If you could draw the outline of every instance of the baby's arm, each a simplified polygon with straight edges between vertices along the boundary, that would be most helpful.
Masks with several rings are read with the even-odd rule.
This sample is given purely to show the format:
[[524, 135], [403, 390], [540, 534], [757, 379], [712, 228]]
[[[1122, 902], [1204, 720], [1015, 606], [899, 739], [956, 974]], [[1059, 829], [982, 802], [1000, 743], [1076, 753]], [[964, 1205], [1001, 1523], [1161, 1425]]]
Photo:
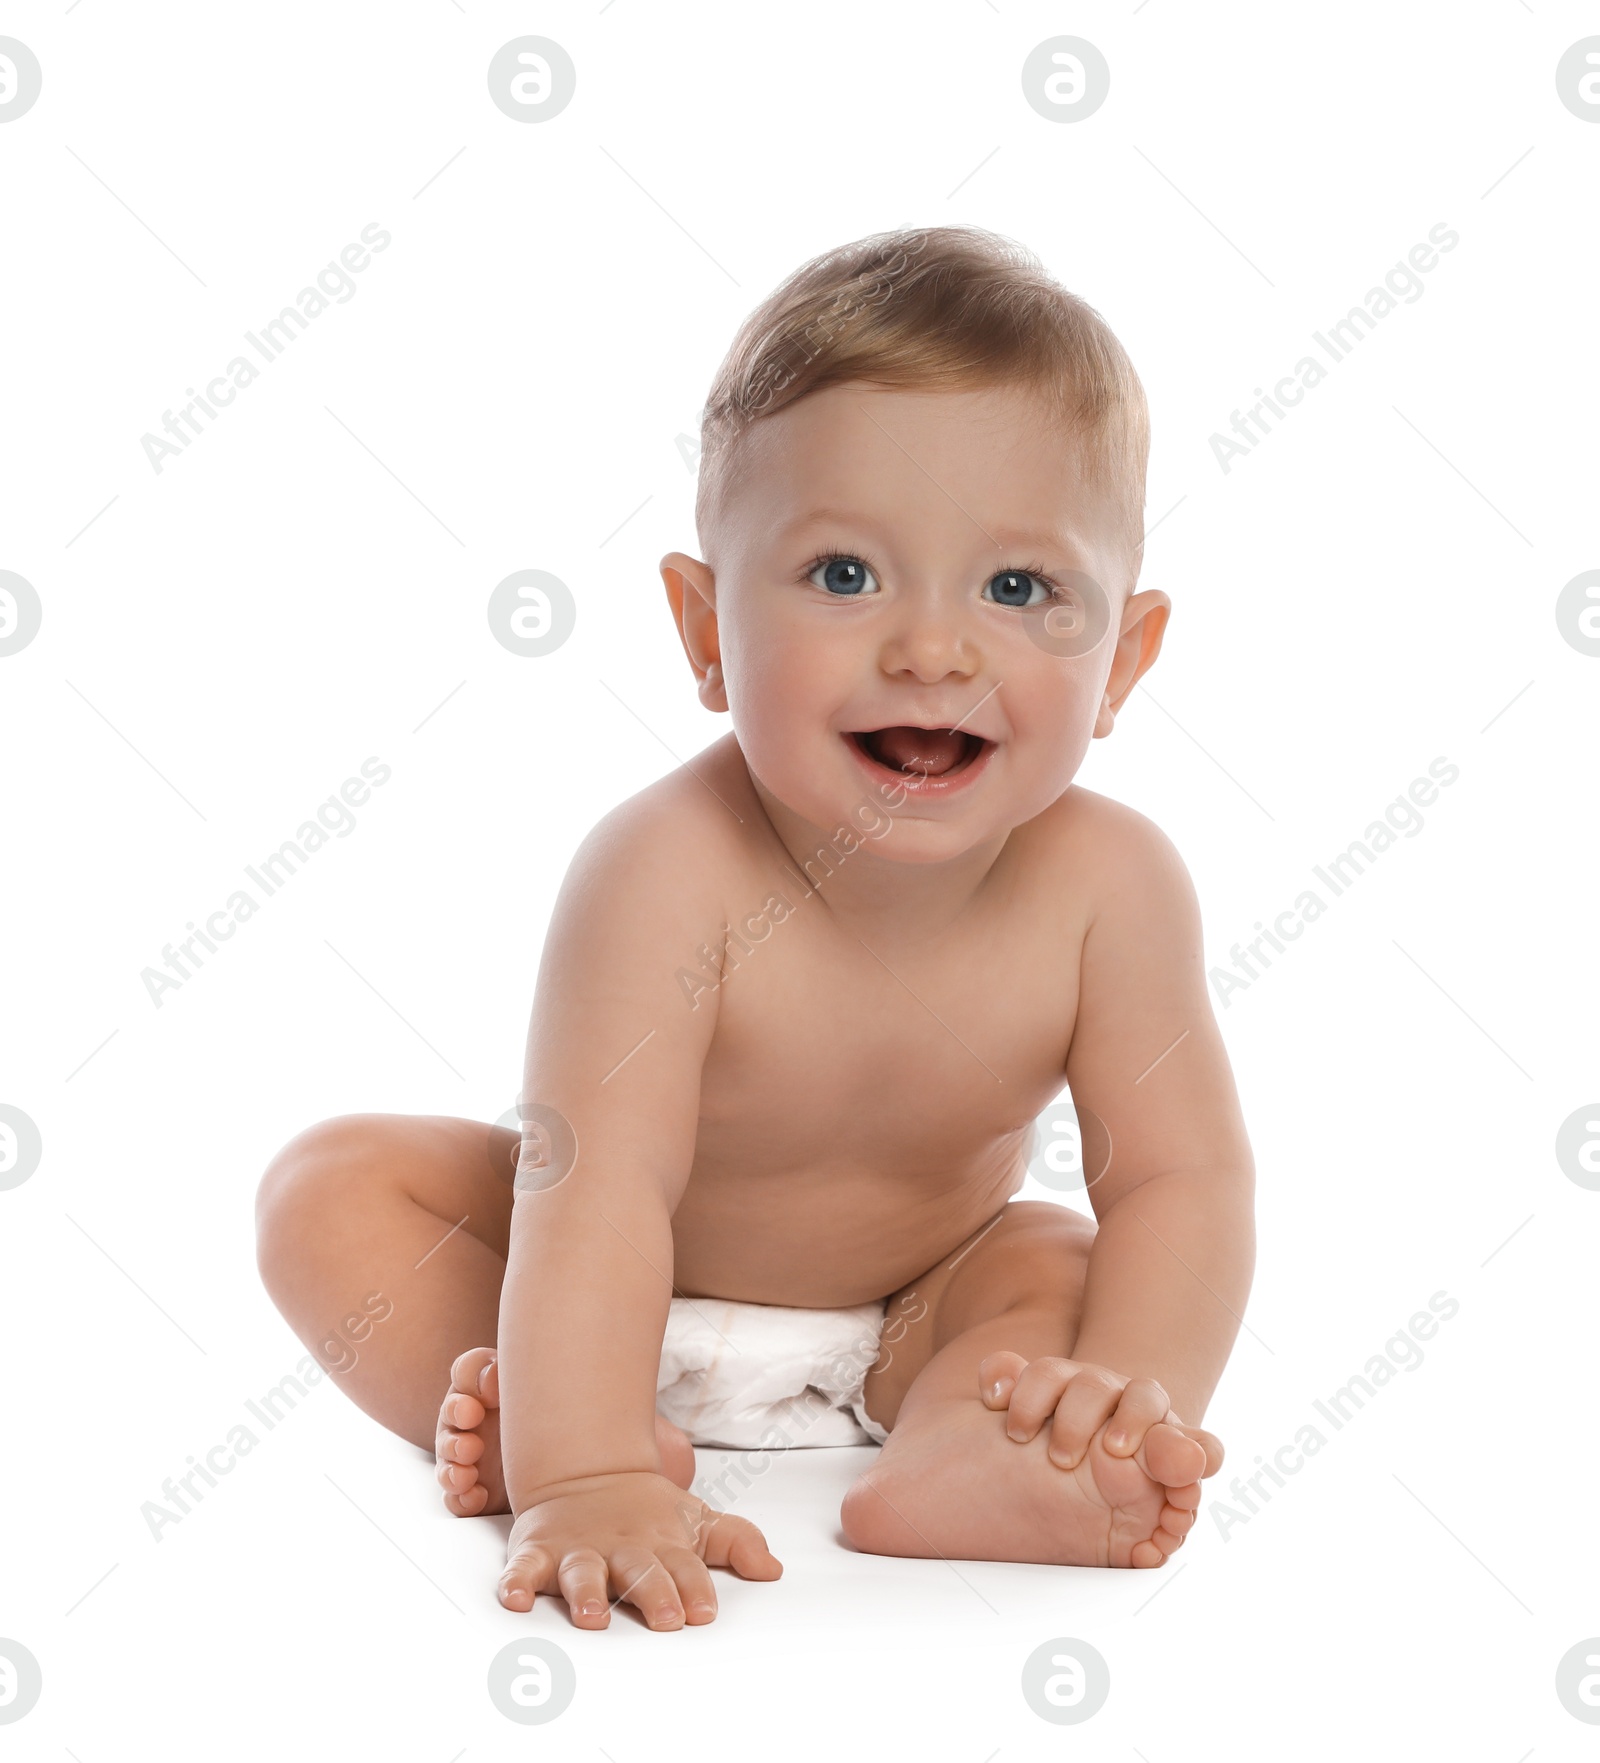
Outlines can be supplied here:
[[572, 1171], [549, 1186], [524, 1187], [515, 1199], [499, 1326], [502, 1450], [514, 1523], [500, 1596], [507, 1608], [527, 1610], [537, 1591], [561, 1592], [579, 1626], [604, 1627], [611, 1597], [633, 1602], [653, 1628], [712, 1620], [716, 1602], [707, 1565], [732, 1565], [749, 1577], [774, 1578], [780, 1569], [753, 1525], [712, 1511], [663, 1476], [654, 1431], [656, 1380], [673, 1279], [672, 1214], [688, 1177], [694, 1151], [702, 1065], [716, 1017], [715, 994], [703, 992], [693, 1009], [675, 979], [717, 918], [714, 889], [706, 907], [706, 840], [671, 804], [654, 797], [624, 805], [591, 835], [569, 871], [546, 943], [529, 1034], [523, 1101], [558, 1110], [576, 1134]]
[[[1072, 1360], [1035, 1362], [1016, 1380], [1007, 1366], [993, 1367], [1000, 1387], [985, 1396], [993, 1407], [1011, 1402], [1028, 1438], [1049, 1420], [1053, 1458], [1076, 1464], [1099, 1426], [1111, 1420], [1104, 1444], [1115, 1455], [1134, 1455], [1152, 1424], [1179, 1419], [1206, 1446], [1208, 1474], [1221, 1465], [1217, 1441], [1197, 1430], [1242, 1321], [1254, 1263], [1253, 1161], [1206, 984], [1198, 907], [1188, 874], [1172, 845], [1153, 824], [1129, 810], [1102, 802], [1108, 823], [1096, 839], [1106, 863], [1098, 882], [1099, 901], [1083, 946], [1079, 1004], [1066, 1072], [1084, 1133], [1089, 1196], [1099, 1223]], [[1103, 1165], [1094, 1116], [1110, 1136], [1109, 1165]]]

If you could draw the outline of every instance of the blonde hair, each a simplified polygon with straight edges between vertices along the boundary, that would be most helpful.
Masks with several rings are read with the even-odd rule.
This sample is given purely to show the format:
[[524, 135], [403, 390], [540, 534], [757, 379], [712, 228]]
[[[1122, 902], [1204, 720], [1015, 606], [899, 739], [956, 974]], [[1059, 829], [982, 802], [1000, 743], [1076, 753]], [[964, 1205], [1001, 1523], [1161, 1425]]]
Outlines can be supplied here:
[[853, 380], [899, 389], [956, 390], [1025, 383], [1045, 398], [1051, 416], [1076, 434], [1088, 481], [1114, 498], [1131, 547], [1141, 541], [1149, 426], [1144, 390], [1127, 354], [1097, 311], [1055, 281], [1026, 248], [981, 228], [960, 226], [880, 232], [820, 256], [798, 268], [745, 319], [716, 375], [702, 415], [700, 471], [694, 518], [703, 543], [727, 485], [739, 442], [754, 423], [825, 387]]

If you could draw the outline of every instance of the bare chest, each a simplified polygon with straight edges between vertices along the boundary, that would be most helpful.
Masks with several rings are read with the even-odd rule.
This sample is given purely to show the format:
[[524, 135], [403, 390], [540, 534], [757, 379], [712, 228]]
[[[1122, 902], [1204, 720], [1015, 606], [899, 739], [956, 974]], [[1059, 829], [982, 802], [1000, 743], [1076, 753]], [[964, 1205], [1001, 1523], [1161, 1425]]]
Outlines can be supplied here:
[[731, 916], [724, 937], [702, 949], [696, 983], [680, 975], [687, 1008], [718, 1008], [717, 1030], [702, 1074], [700, 1154], [714, 1163], [729, 1157], [771, 1169], [874, 1168], [982, 1163], [998, 1140], [1022, 1130], [1060, 1089], [1077, 1007], [1078, 943], [1058, 925], [1042, 935], [1006, 912], [973, 913], [920, 938], [861, 935], [841, 925], [818, 895], [794, 891], [769, 898], [759, 911]]

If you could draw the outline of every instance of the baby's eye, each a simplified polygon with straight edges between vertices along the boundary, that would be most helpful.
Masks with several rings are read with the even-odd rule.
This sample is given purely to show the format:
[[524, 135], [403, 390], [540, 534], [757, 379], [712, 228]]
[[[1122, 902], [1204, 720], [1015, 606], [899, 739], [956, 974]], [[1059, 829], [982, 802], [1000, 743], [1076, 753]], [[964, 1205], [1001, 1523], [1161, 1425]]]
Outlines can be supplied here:
[[880, 587], [870, 568], [858, 558], [847, 556], [838, 556], [818, 561], [809, 572], [807, 579], [835, 596], [848, 597], [877, 592]]
[[1030, 572], [1007, 570], [997, 574], [986, 583], [985, 596], [998, 604], [1015, 608], [1024, 608], [1042, 603], [1051, 597], [1051, 589], [1042, 579]]

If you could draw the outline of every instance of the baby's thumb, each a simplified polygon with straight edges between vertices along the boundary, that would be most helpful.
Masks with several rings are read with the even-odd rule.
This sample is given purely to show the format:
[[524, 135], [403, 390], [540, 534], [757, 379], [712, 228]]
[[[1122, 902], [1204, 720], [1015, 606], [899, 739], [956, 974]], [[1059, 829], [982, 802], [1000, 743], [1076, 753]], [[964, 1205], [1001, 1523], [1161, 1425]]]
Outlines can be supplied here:
[[701, 1533], [701, 1555], [709, 1567], [730, 1567], [743, 1578], [769, 1580], [782, 1576], [782, 1565], [769, 1549], [763, 1533], [750, 1521], [732, 1514], [712, 1512], [708, 1507], [704, 1514], [705, 1523]]

